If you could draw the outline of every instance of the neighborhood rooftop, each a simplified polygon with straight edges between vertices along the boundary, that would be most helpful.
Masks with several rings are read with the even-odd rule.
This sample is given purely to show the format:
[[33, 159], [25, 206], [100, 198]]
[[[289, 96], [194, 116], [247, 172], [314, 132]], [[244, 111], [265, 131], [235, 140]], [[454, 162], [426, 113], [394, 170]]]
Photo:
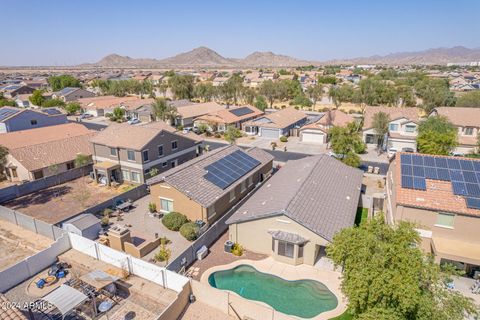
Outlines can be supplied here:
[[290, 161], [269, 180], [245, 203], [225, 222], [230, 224], [283, 214], [328, 240], [332, 240], [334, 233], [344, 228], [352, 226], [354, 222], [359, 199], [363, 173], [359, 170], [345, 165], [339, 161], [326, 155], [319, 155], [296, 160]]
[[400, 119], [405, 118], [411, 121], [416, 122], [420, 119], [419, 109], [414, 107], [409, 108], [391, 107], [377, 107], [367, 106], [365, 110], [363, 127], [364, 131], [366, 129], [372, 128], [373, 124], [374, 115], [379, 112], [386, 113], [389, 117], [391, 121]]
[[257, 119], [247, 122], [248, 125], [254, 125], [261, 122], [262, 127], [280, 128], [284, 128], [299, 121], [304, 118], [306, 118], [306, 114], [292, 107], [286, 108], [263, 116]]

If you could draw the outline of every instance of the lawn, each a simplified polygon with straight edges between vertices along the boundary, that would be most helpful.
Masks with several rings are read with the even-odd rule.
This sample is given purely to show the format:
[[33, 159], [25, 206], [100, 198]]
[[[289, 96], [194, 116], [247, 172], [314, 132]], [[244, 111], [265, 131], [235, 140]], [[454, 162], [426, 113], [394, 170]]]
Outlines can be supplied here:
[[357, 226], [361, 224], [363, 222], [367, 220], [368, 216], [368, 209], [366, 208], [358, 208], [357, 211], [355, 219], [355, 225]]
[[331, 320], [349, 320], [353, 319], [353, 315], [351, 315], [348, 311], [348, 310], [346, 311], [342, 314], [341, 315], [334, 318], [329, 319]]

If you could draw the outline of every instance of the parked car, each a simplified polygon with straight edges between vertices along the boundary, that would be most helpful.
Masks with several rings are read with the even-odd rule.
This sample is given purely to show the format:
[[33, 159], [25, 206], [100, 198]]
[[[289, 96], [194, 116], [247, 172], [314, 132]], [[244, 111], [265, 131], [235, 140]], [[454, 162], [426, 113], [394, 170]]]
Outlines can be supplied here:
[[197, 127], [193, 127], [192, 130], [194, 133], [199, 134], [200, 134], [200, 129]]
[[391, 159], [394, 157], [398, 150], [395, 148], [390, 148], [387, 153], [388, 158]]
[[184, 128], [183, 129], [183, 133], [186, 134], [191, 131], [193, 131], [193, 127], [186, 127]]
[[86, 113], [84, 113], [80, 115], [80, 119], [85, 119], [92, 118], [93, 116], [93, 115]]
[[329, 153], [328, 151], [328, 156], [333, 157], [337, 159], [342, 159], [346, 156], [343, 154], [337, 154], [332, 151], [330, 151]]
[[413, 148], [405, 147], [400, 150], [403, 152], [410, 153], [414, 153], [415, 151]]
[[450, 155], [456, 157], [464, 157], [465, 155], [464, 153], [460, 152], [451, 152]]
[[126, 122], [130, 125], [132, 125], [140, 123], [140, 120], [136, 118], [133, 118], [129, 120]]

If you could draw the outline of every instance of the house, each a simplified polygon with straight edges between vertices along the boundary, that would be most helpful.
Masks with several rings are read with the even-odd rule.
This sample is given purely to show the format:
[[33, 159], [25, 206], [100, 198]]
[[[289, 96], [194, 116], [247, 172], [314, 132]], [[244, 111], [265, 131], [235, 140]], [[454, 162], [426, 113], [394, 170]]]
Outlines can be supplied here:
[[243, 130], [249, 135], [257, 135], [266, 138], [273, 139], [277, 139], [283, 136], [290, 136], [290, 129], [299, 128], [305, 124], [307, 120], [307, 115], [304, 113], [293, 108], [286, 108], [270, 114], [265, 115], [244, 123], [243, 126]]
[[225, 109], [225, 107], [215, 102], [198, 103], [194, 103], [190, 102], [189, 104], [184, 105], [182, 104], [176, 107], [178, 115], [177, 119], [175, 121], [175, 125], [178, 126], [190, 127], [194, 125], [194, 119], [195, 119], [201, 116], [221, 110]]
[[154, 120], [154, 112], [152, 107], [152, 103], [156, 100], [152, 98], [148, 98], [146, 99], [142, 99], [130, 100], [122, 103], [122, 108], [124, 108], [126, 112], [125, 115], [129, 118], [133, 118], [138, 119], [143, 122], [149, 122]]
[[95, 93], [86, 90], [81, 88], [73, 87], [66, 87], [61, 90], [56, 92], [52, 94], [52, 98], [61, 100], [65, 102], [75, 101], [76, 100], [84, 98], [90, 98], [95, 97]]
[[335, 159], [326, 155], [320, 155], [289, 161], [250, 198], [236, 210], [226, 222], [229, 226], [229, 239], [250, 251], [269, 255], [282, 262], [295, 265], [302, 264], [314, 265], [321, 258], [325, 255], [325, 248], [332, 240], [334, 235], [341, 230], [353, 226], [359, 202], [363, 175], [360, 170], [350, 167]]
[[67, 231], [81, 236], [91, 240], [95, 240], [98, 238], [101, 227], [100, 220], [91, 213], [84, 213], [86, 214], [81, 214], [73, 218], [62, 223], [62, 229]]
[[473, 276], [476, 271], [480, 271], [480, 239], [477, 234], [480, 229], [480, 160], [465, 158], [399, 153], [393, 160], [387, 174], [387, 199], [386, 204], [387, 220], [393, 224], [397, 224], [401, 221], [408, 221], [416, 224], [422, 241], [421, 246], [424, 250], [435, 255], [435, 260], [440, 263], [449, 262], [466, 271], [467, 276]]
[[5, 171], [8, 180], [13, 181], [32, 181], [70, 170], [76, 167], [75, 160], [79, 154], [89, 156], [91, 155], [90, 145], [89, 141], [96, 133], [90, 130], [80, 124], [72, 123], [65, 124], [12, 132], [0, 134], [0, 144], [8, 149], [9, 153], [6, 158]]
[[352, 115], [343, 112], [339, 110], [330, 110], [322, 114], [320, 119], [313, 123], [308, 124], [300, 128], [300, 141], [302, 142], [320, 144], [326, 144], [328, 141], [328, 131], [334, 126], [345, 126], [349, 123], [354, 122], [355, 120]]
[[32, 94], [20, 94], [16, 96], [15, 97], [15, 102], [18, 108], [28, 108], [30, 107], [30, 103], [29, 98], [31, 95]]
[[420, 110], [416, 108], [384, 107], [377, 107], [367, 106], [365, 110], [362, 130], [363, 140], [367, 145], [378, 145], [379, 141], [381, 137], [376, 134], [373, 125], [374, 115], [381, 112], [388, 114], [390, 120], [388, 130], [387, 138], [384, 142], [383, 149], [400, 151], [404, 148], [410, 148], [416, 151], [416, 138], [418, 134], [417, 128], [420, 118], [419, 114]]
[[457, 127], [458, 133], [457, 135], [458, 139], [458, 145], [455, 150], [456, 153], [468, 154], [478, 150], [477, 138], [480, 132], [480, 108], [456, 107], [440, 107], [434, 109], [429, 116], [438, 116], [438, 115], [446, 117], [453, 125]]
[[139, 97], [132, 97], [128, 96], [126, 97], [104, 96], [96, 96], [98, 97], [86, 98], [82, 98], [78, 100], [84, 112], [85, 113], [93, 115], [95, 117], [104, 116], [108, 113], [112, 113], [116, 107], [122, 107], [126, 105], [129, 101], [139, 100]]
[[13, 85], [9, 85], [2, 88], [1, 90], [3, 93], [4, 97], [9, 98], [13, 98], [17, 95], [22, 94], [32, 94], [35, 90], [34, 88], [24, 85], [19, 84], [15, 84]]
[[94, 165], [94, 176], [97, 181], [108, 185], [112, 182], [126, 181], [136, 183], [144, 183], [146, 179], [151, 176], [153, 168], [158, 174], [198, 156], [201, 152], [201, 143], [195, 135], [177, 133], [175, 129], [162, 122], [152, 122], [147, 124], [132, 126], [126, 123], [120, 124], [113, 124], [104, 129], [91, 139]]
[[202, 220], [210, 224], [222, 216], [260, 183], [268, 177], [272, 170], [273, 156], [258, 148], [252, 148], [244, 150], [234, 145], [230, 145], [209, 152], [195, 159], [148, 180], [147, 183], [150, 187], [151, 201], [157, 204], [157, 210], [166, 214], [173, 211], [179, 212], [185, 215], [192, 221]]
[[212, 85], [215, 87], [221, 86], [222, 85], [229, 80], [229, 77], [215, 77], [212, 82]]
[[2, 107], [0, 110], [0, 134], [3, 133], [42, 127], [64, 124], [68, 122], [66, 115], [58, 110], [53, 108], [46, 108], [37, 110], [12, 107]]
[[194, 126], [199, 127], [202, 123], [208, 126], [210, 130], [215, 131], [222, 132], [226, 131], [227, 127], [232, 126], [236, 128], [241, 129], [243, 123], [254, 119], [264, 114], [265, 113], [255, 107], [248, 105], [243, 106], [235, 106], [213, 112], [199, 117], [194, 120]]

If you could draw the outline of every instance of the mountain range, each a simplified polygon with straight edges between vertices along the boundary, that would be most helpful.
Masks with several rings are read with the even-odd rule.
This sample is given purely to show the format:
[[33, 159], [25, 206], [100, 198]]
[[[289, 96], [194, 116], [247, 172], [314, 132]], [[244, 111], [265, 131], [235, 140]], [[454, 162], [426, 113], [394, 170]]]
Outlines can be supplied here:
[[450, 62], [461, 62], [480, 61], [480, 48], [476, 48], [472, 49], [460, 46], [449, 48], [438, 48], [415, 52], [408, 52], [394, 53], [382, 56], [379, 55], [349, 59], [322, 61], [310, 61], [302, 60], [288, 56], [276, 54], [271, 52], [255, 52], [242, 59], [228, 58], [222, 56], [212, 49], [205, 47], [199, 47], [187, 52], [163, 59], [141, 58], [133, 58], [116, 54], [111, 54], [92, 64], [85, 64], [81, 66], [120, 68], [124, 68], [128, 67], [137, 68], [209, 68], [217, 67], [234, 68], [286, 67], [291, 67], [311, 65], [319, 65], [346, 64], [350, 65], [361, 64], [409, 65], [410, 64], [426, 65], [431, 64], [446, 64]]

